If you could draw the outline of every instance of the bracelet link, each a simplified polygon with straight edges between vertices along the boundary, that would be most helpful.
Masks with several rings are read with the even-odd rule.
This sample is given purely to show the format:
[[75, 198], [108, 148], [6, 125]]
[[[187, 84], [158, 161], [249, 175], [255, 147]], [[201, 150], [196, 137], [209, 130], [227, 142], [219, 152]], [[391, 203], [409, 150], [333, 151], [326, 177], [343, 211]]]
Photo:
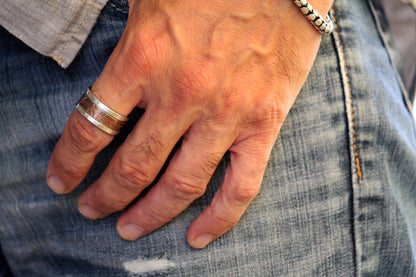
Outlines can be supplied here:
[[293, 0], [293, 1], [303, 14], [309, 21], [314, 27], [318, 31], [323, 34], [329, 34], [333, 31], [334, 27], [334, 24], [328, 14], [325, 19], [317, 12], [307, 0]]

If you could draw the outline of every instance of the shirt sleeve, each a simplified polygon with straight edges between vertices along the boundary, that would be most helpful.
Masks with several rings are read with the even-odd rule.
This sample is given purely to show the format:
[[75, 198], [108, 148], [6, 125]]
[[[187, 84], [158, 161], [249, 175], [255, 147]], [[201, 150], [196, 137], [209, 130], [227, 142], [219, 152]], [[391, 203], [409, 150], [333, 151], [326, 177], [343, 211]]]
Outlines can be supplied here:
[[2, 5], [0, 5], [0, 24], [6, 29], [29, 46], [43, 55], [51, 57], [60, 65], [65, 68], [71, 63], [84, 43], [91, 31], [102, 9], [108, 0], [2, 0]]

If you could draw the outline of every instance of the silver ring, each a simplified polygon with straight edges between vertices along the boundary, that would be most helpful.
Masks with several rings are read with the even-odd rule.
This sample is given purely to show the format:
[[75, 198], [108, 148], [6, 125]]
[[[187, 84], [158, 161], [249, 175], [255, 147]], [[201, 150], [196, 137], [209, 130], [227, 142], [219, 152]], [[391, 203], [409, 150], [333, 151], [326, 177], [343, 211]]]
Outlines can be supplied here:
[[89, 87], [77, 103], [76, 108], [81, 114], [85, 118], [101, 130], [111, 135], [115, 135], [119, 133], [121, 129], [128, 120], [128, 118], [119, 114], [108, 107], [97, 99], [92, 93]]

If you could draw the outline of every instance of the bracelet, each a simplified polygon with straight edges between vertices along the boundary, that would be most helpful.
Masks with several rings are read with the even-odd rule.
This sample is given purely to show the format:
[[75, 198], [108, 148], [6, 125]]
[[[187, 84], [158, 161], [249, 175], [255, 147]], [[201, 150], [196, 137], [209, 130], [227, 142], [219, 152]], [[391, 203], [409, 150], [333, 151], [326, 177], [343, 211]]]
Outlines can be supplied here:
[[310, 22], [314, 27], [316, 29], [321, 33], [324, 34], [329, 34], [333, 31], [334, 27], [334, 24], [329, 15], [326, 16], [326, 20], [317, 12], [307, 0], [293, 0], [293, 1], [299, 8], [304, 15]]

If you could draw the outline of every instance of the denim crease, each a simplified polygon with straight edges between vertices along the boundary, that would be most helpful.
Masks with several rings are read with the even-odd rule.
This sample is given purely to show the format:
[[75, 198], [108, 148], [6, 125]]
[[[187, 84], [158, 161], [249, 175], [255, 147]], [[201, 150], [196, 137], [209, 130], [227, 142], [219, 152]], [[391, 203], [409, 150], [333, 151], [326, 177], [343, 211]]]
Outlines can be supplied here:
[[224, 157], [211, 180], [204, 195], [168, 224], [135, 242], [124, 241], [117, 234], [115, 227], [121, 212], [94, 222], [78, 214], [77, 199], [100, 175], [142, 114], [142, 110], [134, 110], [129, 121], [112, 143], [99, 154], [86, 178], [76, 190], [66, 195], [57, 195], [48, 188], [45, 178], [49, 158], [78, 99], [99, 75], [122, 33], [127, 20], [128, 4], [126, 0], [114, 0], [107, 3], [84, 46], [66, 70], [51, 59], [39, 54], [0, 28], [0, 276], [8, 276], [8, 270], [17, 276], [415, 276], [416, 180], [416, 135], [414, 123], [383, 37], [383, 31], [377, 23], [380, 19], [371, 0], [336, 0], [333, 9], [336, 30], [333, 35], [324, 37], [315, 63], [276, 140], [260, 191], [236, 226], [202, 250], [194, 250], [186, 243], [186, 230], [193, 219], [208, 205], [220, 185], [229, 161], [228, 154]]

